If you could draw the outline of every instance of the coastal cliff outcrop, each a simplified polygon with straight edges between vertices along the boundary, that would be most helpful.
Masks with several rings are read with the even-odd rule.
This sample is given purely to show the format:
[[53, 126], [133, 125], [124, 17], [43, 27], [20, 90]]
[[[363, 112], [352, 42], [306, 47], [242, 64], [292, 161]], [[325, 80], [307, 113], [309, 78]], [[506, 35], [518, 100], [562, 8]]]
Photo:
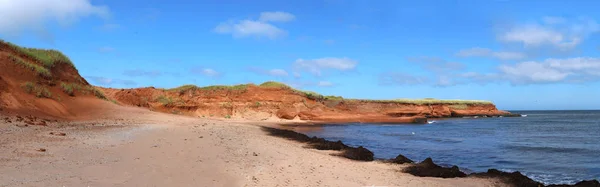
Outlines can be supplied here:
[[297, 90], [283, 84], [274, 82], [267, 82], [260, 85], [246, 84], [231, 86], [220, 86], [198, 87], [190, 85], [172, 89], [158, 89], [154, 87], [130, 89], [121, 89], [101, 88], [108, 98], [121, 104], [148, 108], [156, 111], [200, 117], [213, 117], [236, 118], [255, 120], [280, 119], [292, 120], [296, 119], [316, 122], [339, 123], [357, 122], [368, 123], [426, 123], [428, 118], [443, 118], [473, 116], [511, 116], [509, 112], [498, 110], [492, 102], [461, 100], [437, 100], [433, 99], [413, 100], [368, 100], [348, 99], [332, 96], [323, 96], [316, 93]]
[[510, 116], [510, 113], [496, 109], [495, 105], [486, 101], [423, 99], [419, 100], [370, 100], [348, 99], [337, 96], [325, 96], [312, 92], [298, 90], [278, 82], [266, 82], [260, 85], [246, 84], [227, 86], [214, 86], [200, 87], [189, 85], [171, 89], [149, 88], [118, 89], [95, 87], [89, 84], [78, 72], [75, 66], [67, 56], [56, 50], [38, 49], [21, 47], [8, 42], [0, 41], [0, 111], [62, 119], [75, 119], [98, 114], [112, 102], [117, 104], [147, 108], [154, 111], [208, 118], [234, 118], [258, 121], [272, 119], [297, 120], [332, 123], [426, 123], [428, 118], [440, 118], [474, 116]]

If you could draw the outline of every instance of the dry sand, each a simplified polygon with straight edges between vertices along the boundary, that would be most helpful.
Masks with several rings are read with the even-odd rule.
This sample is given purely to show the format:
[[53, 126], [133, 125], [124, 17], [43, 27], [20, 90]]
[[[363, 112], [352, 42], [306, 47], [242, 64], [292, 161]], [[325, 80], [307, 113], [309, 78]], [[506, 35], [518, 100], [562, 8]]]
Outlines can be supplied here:
[[[37, 126], [22, 127], [24, 123], [7, 123], [0, 119], [0, 186], [462, 186], [504, 186], [499, 182], [487, 179], [464, 178], [458, 179], [444, 179], [417, 177], [400, 172], [403, 166], [376, 162], [359, 162], [329, 155], [333, 152], [303, 148], [303, 144], [267, 135], [256, 125], [245, 124], [238, 121], [194, 118], [152, 112], [137, 108], [122, 107], [105, 112], [104, 120], [64, 123], [50, 123], [49, 127]], [[51, 135], [50, 132], [64, 132], [66, 136]], [[46, 152], [38, 151], [42, 147]]]

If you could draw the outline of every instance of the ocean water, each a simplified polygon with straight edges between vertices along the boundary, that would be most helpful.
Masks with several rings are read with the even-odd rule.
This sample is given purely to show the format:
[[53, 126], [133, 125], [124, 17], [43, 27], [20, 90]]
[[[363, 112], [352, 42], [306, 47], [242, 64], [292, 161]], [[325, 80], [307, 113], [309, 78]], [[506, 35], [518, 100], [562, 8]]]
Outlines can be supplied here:
[[357, 146], [363, 146], [373, 151], [376, 158], [392, 158], [400, 154], [418, 162], [430, 157], [438, 164], [447, 166], [456, 165], [466, 172], [484, 172], [491, 167], [505, 171], [519, 171], [533, 179], [547, 184], [566, 183], [570, 184], [583, 180], [600, 179], [600, 111], [512, 111], [517, 113], [526, 114], [528, 117], [506, 118], [450, 119], [442, 120], [435, 120], [435, 123], [418, 125], [414, 124], [389, 125], [383, 124], [361, 124], [327, 125], [316, 127], [304, 127], [295, 129], [310, 136], [316, 136], [332, 140], [341, 140], [348, 145]]

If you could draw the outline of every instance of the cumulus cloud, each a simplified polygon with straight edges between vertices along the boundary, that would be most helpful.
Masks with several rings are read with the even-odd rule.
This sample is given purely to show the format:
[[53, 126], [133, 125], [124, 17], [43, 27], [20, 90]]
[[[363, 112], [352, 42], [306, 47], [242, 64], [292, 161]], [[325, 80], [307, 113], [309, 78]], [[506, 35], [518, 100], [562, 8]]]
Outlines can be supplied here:
[[148, 71], [137, 69], [133, 70], [128, 70], [124, 71], [123, 75], [133, 77], [155, 77], [160, 76], [163, 74], [159, 71]]
[[334, 84], [328, 81], [319, 81], [317, 84], [317, 86], [322, 87], [330, 87], [334, 85]]
[[501, 73], [503, 73], [506, 77], [508, 79], [514, 83], [520, 84], [523, 83], [537, 83], [556, 82], [564, 80], [569, 74], [569, 73], [564, 72], [551, 68], [544, 64], [531, 61], [519, 63], [513, 66], [503, 65], [499, 67]]
[[282, 69], [270, 69], [272, 70], [268, 70], [267, 73], [268, 74], [272, 76], [276, 76], [283, 77], [288, 76], [288, 72]]
[[541, 61], [527, 61], [509, 65], [507, 64], [498, 66], [498, 72], [484, 74], [473, 72], [462, 74], [457, 77], [480, 83], [507, 81], [515, 85], [526, 84], [560, 83], [583, 82], [596, 81], [600, 79], [600, 58], [577, 57], [575, 58], [569, 58], [561, 59], [551, 58]]
[[129, 80], [115, 79], [105, 77], [97, 76], [87, 76], [85, 77], [93, 83], [93, 84], [98, 85], [108, 86], [117, 85], [133, 86], [137, 85], [137, 83], [133, 81]]
[[419, 76], [402, 73], [396, 72], [387, 72], [379, 75], [378, 80], [380, 85], [411, 85], [424, 84], [429, 82], [428, 78], [423, 76]]
[[457, 53], [456, 52], [456, 56], [463, 57], [490, 57], [502, 60], [518, 60], [526, 58], [526, 56], [524, 53], [516, 52], [509, 52], [505, 51], [497, 52], [490, 50], [492, 49], [476, 47], [474, 48], [473, 48], [461, 50]]
[[282, 22], [291, 21], [295, 18], [293, 15], [285, 12], [263, 12], [258, 20], [247, 19], [243, 20], [232, 20], [225, 22], [221, 23], [214, 28], [213, 31], [220, 34], [231, 34], [234, 38], [255, 37], [265, 37], [271, 39], [275, 39], [283, 37], [287, 35], [287, 31], [284, 30], [272, 24], [272, 22]]
[[422, 67], [424, 69], [431, 72], [438, 73], [447, 73], [449, 72], [463, 70], [465, 67], [465, 65], [461, 63], [457, 62], [450, 62], [438, 57], [424, 56], [420, 56], [418, 57], [409, 57], [408, 56], [407, 61], [415, 63]]
[[75, 22], [84, 17], [91, 16], [97, 16], [105, 18], [109, 16], [109, 7], [92, 5], [91, 0], [2, 0], [0, 3], [0, 34], [15, 35], [23, 31], [32, 30], [38, 32], [44, 32], [45, 28], [49, 22], [56, 22], [62, 25], [68, 25]]
[[251, 72], [253, 72], [260, 75], [266, 75], [276, 77], [286, 77], [290, 74], [285, 70], [281, 69], [264, 69], [256, 67], [250, 67], [247, 69]]
[[209, 77], [217, 77], [221, 76], [221, 73], [213, 69], [209, 68], [193, 68], [189, 71], [191, 71], [191, 73], [203, 75]]
[[293, 65], [295, 69], [309, 72], [316, 75], [321, 75], [323, 71], [328, 70], [332, 70], [347, 71], [355, 69], [358, 63], [357, 61], [349, 58], [343, 57], [345, 58], [341, 58], [325, 57], [327, 58], [311, 59], [307, 60], [303, 59], [297, 59]]
[[533, 48], [548, 45], [563, 50], [568, 50], [574, 48], [583, 42], [584, 38], [593, 33], [600, 31], [600, 26], [595, 20], [584, 18], [580, 18], [573, 20], [568, 20], [564, 18], [556, 17], [545, 17], [542, 22], [542, 24], [535, 23], [515, 25], [498, 34], [497, 39], [504, 42], [520, 43], [526, 48]]
[[260, 14], [259, 21], [264, 22], [287, 22], [291, 21], [295, 19], [295, 16], [289, 13], [285, 12], [278, 11], [276, 12], [263, 12]]

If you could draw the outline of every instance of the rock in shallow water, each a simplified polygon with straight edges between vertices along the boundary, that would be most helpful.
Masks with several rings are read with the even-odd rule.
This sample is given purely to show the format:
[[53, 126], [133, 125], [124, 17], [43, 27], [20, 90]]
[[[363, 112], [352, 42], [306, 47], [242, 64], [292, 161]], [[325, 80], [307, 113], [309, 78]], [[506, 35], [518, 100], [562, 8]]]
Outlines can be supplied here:
[[465, 177], [466, 175], [465, 173], [461, 172], [459, 168], [456, 166], [449, 168], [442, 167], [434, 163], [431, 158], [428, 158], [423, 161], [419, 163], [409, 167], [405, 169], [405, 172], [409, 173], [416, 176], [427, 177], [451, 178], [461, 177]]

